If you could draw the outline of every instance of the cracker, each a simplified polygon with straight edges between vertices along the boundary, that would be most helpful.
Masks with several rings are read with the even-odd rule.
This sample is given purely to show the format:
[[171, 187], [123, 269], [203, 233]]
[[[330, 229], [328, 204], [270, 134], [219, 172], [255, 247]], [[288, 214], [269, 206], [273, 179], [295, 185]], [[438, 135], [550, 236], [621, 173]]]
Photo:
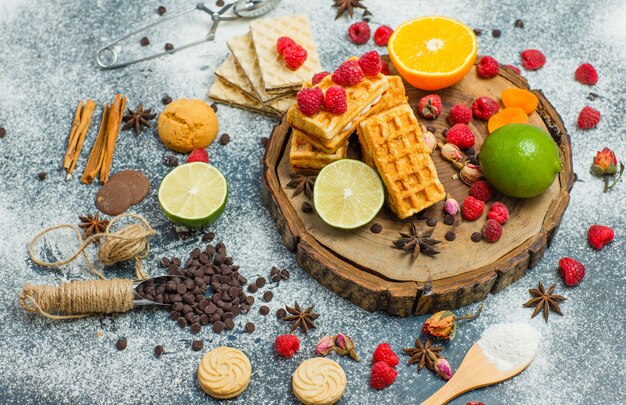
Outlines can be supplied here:
[[251, 97], [236, 87], [229, 84], [218, 77], [216, 77], [214, 82], [209, 91], [209, 97], [211, 100], [250, 111], [275, 116], [281, 115], [275, 110], [264, 105], [257, 100]]

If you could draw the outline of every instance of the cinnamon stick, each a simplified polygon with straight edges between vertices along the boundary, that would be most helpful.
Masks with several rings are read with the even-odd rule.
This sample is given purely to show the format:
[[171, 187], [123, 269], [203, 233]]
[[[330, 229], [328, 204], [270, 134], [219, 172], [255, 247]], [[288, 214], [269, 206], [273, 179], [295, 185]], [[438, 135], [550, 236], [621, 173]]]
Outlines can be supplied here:
[[90, 99], [86, 103], [82, 110], [79, 127], [76, 130], [76, 139], [72, 148], [72, 155], [69, 167], [66, 167], [67, 171], [67, 178], [69, 179], [74, 169], [83, 146], [84, 141], [88, 132], [96, 105], [94, 101]]
[[99, 173], [102, 163], [104, 147], [106, 142], [106, 126], [110, 112], [110, 105], [105, 104], [100, 125], [99, 130], [82, 177], [81, 181], [86, 184], [90, 184]]
[[66, 152], [63, 165], [64, 169], [68, 169], [70, 167], [73, 156], [73, 151], [75, 150], [76, 134], [77, 129], [80, 124], [81, 117], [83, 108], [83, 101], [81, 100], [78, 104], [75, 114], [68, 141], [67, 151]]
[[108, 180], [109, 175], [116, 142], [119, 134], [124, 111], [126, 104], [126, 97], [121, 97], [121, 94], [116, 94], [113, 105], [111, 107], [106, 127], [106, 143], [104, 147], [102, 163], [100, 170], [100, 183], [105, 184]]

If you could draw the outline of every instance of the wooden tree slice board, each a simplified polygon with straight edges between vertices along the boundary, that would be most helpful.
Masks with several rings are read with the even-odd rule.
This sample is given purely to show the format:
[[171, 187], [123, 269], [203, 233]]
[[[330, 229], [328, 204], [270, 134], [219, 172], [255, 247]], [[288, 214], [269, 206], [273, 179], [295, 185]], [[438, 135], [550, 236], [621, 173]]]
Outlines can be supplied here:
[[[530, 117], [529, 123], [547, 131], [559, 145], [563, 169], [551, 187], [540, 196], [530, 199], [516, 199], [496, 194], [492, 201], [501, 201], [509, 207], [510, 217], [504, 227], [503, 237], [496, 243], [471, 242], [470, 235], [480, 231], [485, 221], [489, 203], [482, 218], [473, 222], [464, 221], [457, 215], [455, 224], [450, 226], [443, 223], [443, 201], [426, 210], [427, 215], [439, 219], [431, 237], [444, 241], [436, 247], [442, 252], [435, 257], [420, 256], [413, 262], [410, 255], [393, 247], [392, 241], [399, 238], [399, 232], [408, 230], [410, 222], [414, 222], [420, 232], [429, 229], [425, 221], [412, 217], [401, 221], [385, 207], [373, 221], [382, 225], [383, 231], [377, 235], [371, 232], [368, 225], [355, 230], [338, 230], [327, 225], [314, 213], [304, 213], [300, 208], [307, 198], [302, 194], [292, 198], [293, 190], [287, 187], [292, 172], [289, 161], [290, 128], [285, 119], [275, 127], [268, 143], [264, 160], [264, 199], [286, 246], [296, 253], [298, 264], [325, 286], [339, 295], [370, 311], [379, 310], [402, 316], [456, 308], [484, 299], [489, 292], [498, 292], [523, 276], [526, 270], [533, 267], [542, 256], [557, 229], [568, 203], [573, 177], [570, 139], [559, 115], [539, 90], [533, 90], [539, 99], [539, 107]], [[478, 76], [474, 67], [462, 81], [451, 87], [437, 92], [442, 98], [444, 112], [434, 121], [419, 119], [425, 125], [435, 127], [438, 140], [443, 141], [442, 130], [449, 128], [445, 116], [453, 105], [460, 103], [470, 106], [477, 97], [488, 96], [499, 101], [502, 90], [513, 87], [529, 89], [525, 78], [501, 67], [499, 76], [485, 80]], [[458, 171], [436, 151], [432, 155], [440, 180], [449, 194], [460, 202], [468, 195], [469, 189], [458, 177]], [[486, 121], [472, 119], [469, 125], [477, 136], [476, 147], [477, 153], [488, 133]], [[420, 98], [427, 93], [404, 83], [410, 105], [415, 109]], [[447, 242], [443, 236], [452, 229], [456, 234], [455, 241]], [[351, 143], [359, 142], [353, 136]]]

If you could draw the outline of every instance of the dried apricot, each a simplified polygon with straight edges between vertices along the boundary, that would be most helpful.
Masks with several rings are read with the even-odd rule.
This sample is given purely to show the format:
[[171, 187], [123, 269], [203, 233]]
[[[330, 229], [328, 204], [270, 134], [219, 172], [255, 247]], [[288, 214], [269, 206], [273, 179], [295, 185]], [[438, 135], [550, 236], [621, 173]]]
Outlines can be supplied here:
[[502, 103], [507, 107], [517, 107], [522, 109], [527, 114], [531, 114], [536, 108], [538, 104], [538, 99], [535, 94], [530, 91], [524, 89], [514, 88], [509, 88], [502, 91], [501, 95]]
[[518, 107], [507, 107], [502, 110], [491, 117], [488, 122], [488, 129], [490, 134], [497, 129], [505, 125], [513, 123], [528, 123], [529, 118], [528, 117], [524, 110]]

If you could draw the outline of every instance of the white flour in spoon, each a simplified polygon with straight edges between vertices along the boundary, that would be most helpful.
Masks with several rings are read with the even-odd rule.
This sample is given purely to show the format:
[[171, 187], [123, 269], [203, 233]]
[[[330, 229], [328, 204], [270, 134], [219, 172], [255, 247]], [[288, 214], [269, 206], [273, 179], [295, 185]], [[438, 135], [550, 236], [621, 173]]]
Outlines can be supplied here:
[[537, 353], [539, 342], [539, 335], [536, 329], [530, 325], [525, 323], [503, 323], [490, 326], [480, 337], [478, 344], [488, 361], [496, 365], [499, 370], [506, 371], [522, 366], [530, 361]]

